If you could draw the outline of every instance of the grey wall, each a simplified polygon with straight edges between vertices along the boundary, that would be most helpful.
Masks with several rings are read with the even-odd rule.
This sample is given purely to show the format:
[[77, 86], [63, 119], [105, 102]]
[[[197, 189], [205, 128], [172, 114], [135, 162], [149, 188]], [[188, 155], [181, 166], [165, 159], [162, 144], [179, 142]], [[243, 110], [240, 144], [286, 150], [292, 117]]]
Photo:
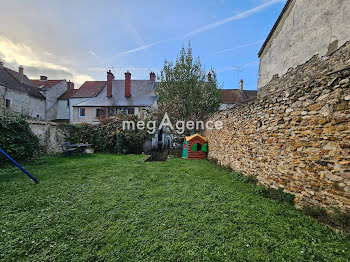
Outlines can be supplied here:
[[[42, 92], [43, 94], [46, 98], [46, 120], [50, 121], [58, 119], [58, 102], [57, 98], [67, 91], [67, 83], [64, 79], [64, 81], [62, 81], [58, 84]], [[69, 112], [68, 108], [64, 109]]]
[[69, 120], [69, 111], [68, 100], [59, 100], [57, 106], [57, 119], [63, 120]]
[[15, 90], [6, 88], [2, 86], [0, 86], [0, 92], [2, 100], [5, 101], [5, 99], [10, 99], [11, 101], [11, 105], [10, 110], [13, 112], [21, 113], [21, 114], [30, 116], [31, 117], [36, 118], [39, 116], [40, 119], [44, 119], [45, 115], [45, 101], [35, 97], [29, 96], [28, 93], [22, 92]]
[[331, 51], [341, 47], [345, 42], [350, 40], [350, 0], [294, 0], [291, 6], [276, 30], [261, 56], [260, 63], [258, 88], [262, 88], [272, 79], [273, 75], [277, 74], [281, 76], [287, 72], [289, 68], [303, 64], [315, 55], [324, 56]]
[[66, 140], [66, 132], [64, 126], [55, 123], [43, 121], [28, 121], [30, 127], [32, 131], [39, 139], [40, 145], [45, 149], [46, 153], [58, 153], [62, 152], [62, 150], [61, 146]]
[[4, 112], [5, 108], [5, 87], [1, 86], [0, 87], [0, 114]]

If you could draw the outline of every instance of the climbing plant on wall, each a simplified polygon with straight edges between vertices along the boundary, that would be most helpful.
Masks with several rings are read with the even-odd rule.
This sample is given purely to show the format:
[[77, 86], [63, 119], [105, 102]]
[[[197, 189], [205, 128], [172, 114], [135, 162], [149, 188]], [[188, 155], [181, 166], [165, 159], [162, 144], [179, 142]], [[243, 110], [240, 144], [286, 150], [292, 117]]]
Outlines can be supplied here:
[[[31, 157], [39, 151], [39, 141], [37, 137], [33, 134], [25, 118], [17, 116], [10, 116], [0, 115], [0, 148], [1, 148], [17, 161], [27, 159]], [[0, 165], [5, 163], [5, 158], [0, 154]]]

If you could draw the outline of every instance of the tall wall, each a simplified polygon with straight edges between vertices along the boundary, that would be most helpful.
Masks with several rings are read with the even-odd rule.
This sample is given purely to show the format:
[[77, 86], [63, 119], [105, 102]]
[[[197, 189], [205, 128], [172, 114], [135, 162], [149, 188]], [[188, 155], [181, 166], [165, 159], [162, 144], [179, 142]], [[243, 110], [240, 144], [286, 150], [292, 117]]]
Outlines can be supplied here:
[[306, 63], [290, 70], [282, 78], [275, 77], [265, 88], [270, 91], [267, 96], [260, 96], [257, 100], [237, 107], [214, 116], [212, 120], [220, 119], [224, 123], [224, 127], [221, 131], [207, 130], [205, 134], [209, 142], [209, 157], [216, 159], [221, 165], [229, 166], [246, 174], [255, 176], [260, 183], [275, 188], [282, 188], [287, 192], [294, 194], [298, 205], [309, 204], [318, 204], [326, 207], [335, 206], [350, 210], [350, 57], [350, 43], [347, 43], [326, 59], [315, 56]]
[[46, 153], [61, 153], [62, 149], [61, 145], [65, 142], [66, 142], [66, 137], [67, 133], [64, 125], [60, 125], [52, 122], [42, 121], [34, 121], [30, 120], [32, 121], [28, 121], [30, 127], [32, 131], [39, 139], [40, 144], [44, 149]]
[[[42, 92], [46, 98], [46, 120], [50, 121], [58, 119], [58, 97], [59, 97], [66, 92], [68, 88], [67, 83], [64, 79], [63, 81], [62, 81], [58, 84]], [[67, 113], [69, 113], [69, 108], [64, 108]]]
[[350, 18], [350, 1], [346, 0], [293, 0], [291, 5], [276, 29], [272, 37], [261, 56], [258, 87], [263, 88], [272, 78], [276, 73], [280, 76], [284, 75], [289, 68], [297, 66], [304, 63], [310, 59], [315, 55], [323, 56], [327, 55], [336, 50], [346, 42], [350, 40], [350, 28], [349, 24]]
[[0, 86], [0, 94], [2, 94], [3, 98], [6, 99], [10, 99], [11, 103], [10, 110], [14, 112], [21, 113], [21, 114], [31, 116], [29, 117], [44, 119], [45, 115], [45, 100], [42, 100], [38, 98], [30, 96], [26, 93], [11, 89]]
[[0, 86], [0, 114], [2, 114], [4, 112], [5, 108], [5, 88], [4, 86]]
[[69, 111], [70, 109], [68, 104], [68, 100], [59, 100], [57, 104], [57, 119], [62, 120], [69, 120]]

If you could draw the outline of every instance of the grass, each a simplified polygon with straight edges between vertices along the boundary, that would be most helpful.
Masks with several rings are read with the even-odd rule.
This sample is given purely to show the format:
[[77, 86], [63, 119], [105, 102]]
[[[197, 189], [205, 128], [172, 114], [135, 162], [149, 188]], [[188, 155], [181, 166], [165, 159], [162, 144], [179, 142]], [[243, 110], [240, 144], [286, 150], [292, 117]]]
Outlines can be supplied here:
[[7, 261], [350, 261], [350, 244], [345, 238], [296, 209], [289, 204], [261, 196], [254, 185], [243, 182], [239, 175], [202, 160], [192, 160], [172, 159], [166, 162], [142, 162], [144, 156], [130, 155], [126, 156], [95, 154], [91, 156], [59, 157], [47, 158], [25, 166], [29, 170], [42, 182], [37, 186], [15, 168], [9, 167], [0, 169], [0, 261]]

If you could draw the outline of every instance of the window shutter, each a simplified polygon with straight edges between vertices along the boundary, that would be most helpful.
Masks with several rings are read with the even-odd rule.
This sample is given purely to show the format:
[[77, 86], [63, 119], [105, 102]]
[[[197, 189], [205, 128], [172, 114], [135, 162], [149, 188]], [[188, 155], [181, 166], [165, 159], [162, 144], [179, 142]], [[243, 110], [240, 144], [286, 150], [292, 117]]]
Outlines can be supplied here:
[[207, 143], [203, 145], [202, 150], [203, 152], [207, 152], [208, 151], [207, 148], [208, 144]]
[[192, 150], [193, 151], [197, 151], [197, 143], [195, 143], [194, 145], [193, 143]]

